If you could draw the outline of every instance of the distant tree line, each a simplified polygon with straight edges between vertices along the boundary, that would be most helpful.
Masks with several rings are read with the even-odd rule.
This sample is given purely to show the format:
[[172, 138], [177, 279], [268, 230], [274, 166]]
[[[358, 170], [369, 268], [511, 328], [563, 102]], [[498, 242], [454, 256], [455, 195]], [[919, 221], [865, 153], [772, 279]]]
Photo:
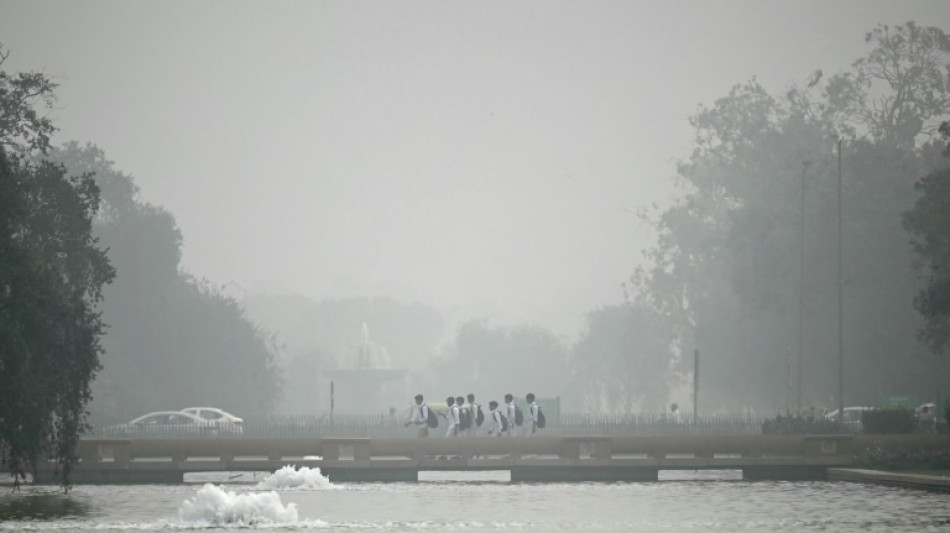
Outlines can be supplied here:
[[218, 284], [191, 276], [180, 267], [182, 236], [172, 214], [160, 207], [139, 200], [134, 178], [116, 169], [99, 147], [72, 142], [51, 150], [47, 158], [62, 165], [72, 174], [91, 175], [102, 191], [101, 211], [92, 228], [116, 269], [116, 280], [103, 291], [102, 314], [109, 327], [103, 339], [103, 369], [93, 386], [95, 398], [90, 407], [96, 425], [125, 421], [150, 411], [180, 409], [189, 406], [215, 406], [247, 417], [268, 414], [278, 401], [282, 380], [270, 334], [249, 320], [240, 302], [227, 295]]

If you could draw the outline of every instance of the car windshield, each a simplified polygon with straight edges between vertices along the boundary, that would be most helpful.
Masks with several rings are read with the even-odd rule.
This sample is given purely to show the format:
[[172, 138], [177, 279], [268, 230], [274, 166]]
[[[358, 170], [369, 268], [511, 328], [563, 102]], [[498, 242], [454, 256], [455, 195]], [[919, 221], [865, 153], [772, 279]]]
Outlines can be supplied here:
[[168, 420], [170, 424], [177, 425], [190, 425], [195, 424], [195, 420], [185, 415], [169, 415]]

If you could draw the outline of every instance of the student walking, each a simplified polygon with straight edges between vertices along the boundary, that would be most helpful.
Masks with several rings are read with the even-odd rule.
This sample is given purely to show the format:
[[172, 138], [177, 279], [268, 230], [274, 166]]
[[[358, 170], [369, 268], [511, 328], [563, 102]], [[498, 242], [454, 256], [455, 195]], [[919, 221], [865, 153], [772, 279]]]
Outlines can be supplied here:
[[491, 435], [503, 436], [509, 434], [509, 428], [507, 419], [500, 409], [496, 401], [489, 401], [490, 414], [489, 417], [488, 434]]
[[445, 415], [447, 420], [447, 430], [445, 436], [450, 437], [458, 436], [459, 418], [459, 408], [455, 404], [455, 398], [449, 396], [446, 401], [448, 409]]
[[512, 393], [507, 393], [504, 398], [507, 413], [506, 415], [509, 426], [508, 435], [513, 437], [515, 434], [516, 417], [517, 409]]
[[405, 425], [408, 426], [411, 422], [417, 429], [417, 437], [421, 438], [429, 436], [429, 428], [428, 424], [429, 410], [428, 406], [424, 403], [422, 394], [417, 394], [414, 398], [416, 405], [411, 418]]
[[532, 435], [536, 433], [538, 428], [538, 417], [539, 407], [535, 400], [535, 395], [529, 392], [526, 396], [526, 401], [528, 404], [528, 420], [526, 421], [525, 434], [528, 435]]
[[459, 421], [458, 432], [459, 436], [468, 436], [472, 421], [470, 408], [465, 405], [465, 396], [460, 396], [456, 398], [455, 403], [459, 410]]
[[[472, 437], [476, 435], [476, 432], [480, 424], [478, 420], [478, 415], [481, 408], [480, 404], [476, 403], [474, 394], [470, 393], [467, 396], [469, 406], [468, 408], [471, 414], [471, 422], [468, 429], [467, 435]], [[484, 415], [483, 415], [482, 424], [484, 421]]]

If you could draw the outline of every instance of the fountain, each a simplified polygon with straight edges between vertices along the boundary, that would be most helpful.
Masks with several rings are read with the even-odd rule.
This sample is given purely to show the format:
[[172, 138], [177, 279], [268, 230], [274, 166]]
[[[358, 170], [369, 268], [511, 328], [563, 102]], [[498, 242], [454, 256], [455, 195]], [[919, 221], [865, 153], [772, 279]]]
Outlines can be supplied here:
[[405, 380], [407, 369], [393, 368], [392, 360], [386, 348], [371, 340], [367, 323], [362, 323], [360, 340], [355, 349], [344, 354], [338, 368], [327, 373], [334, 384], [335, 412], [345, 414], [373, 414], [388, 413], [390, 407], [403, 405], [409, 396]]

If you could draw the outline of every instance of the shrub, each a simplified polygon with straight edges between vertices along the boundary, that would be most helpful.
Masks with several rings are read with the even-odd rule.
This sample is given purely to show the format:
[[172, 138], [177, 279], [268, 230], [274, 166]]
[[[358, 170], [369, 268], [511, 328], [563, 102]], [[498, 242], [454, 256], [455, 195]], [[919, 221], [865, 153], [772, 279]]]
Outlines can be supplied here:
[[908, 434], [913, 432], [917, 426], [917, 420], [912, 411], [907, 409], [876, 409], [863, 412], [862, 417], [863, 432], [867, 434]]
[[804, 434], [835, 434], [839, 432], [836, 422], [822, 418], [815, 418], [799, 416], [788, 416], [778, 415], [776, 418], [764, 421], [762, 425], [762, 434], [787, 434], [791, 435]]
[[908, 449], [903, 448], [891, 449], [885, 449], [877, 445], [857, 453], [854, 457], [854, 464], [861, 467], [883, 469], [950, 469], [950, 449], [930, 450]]

